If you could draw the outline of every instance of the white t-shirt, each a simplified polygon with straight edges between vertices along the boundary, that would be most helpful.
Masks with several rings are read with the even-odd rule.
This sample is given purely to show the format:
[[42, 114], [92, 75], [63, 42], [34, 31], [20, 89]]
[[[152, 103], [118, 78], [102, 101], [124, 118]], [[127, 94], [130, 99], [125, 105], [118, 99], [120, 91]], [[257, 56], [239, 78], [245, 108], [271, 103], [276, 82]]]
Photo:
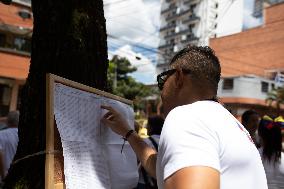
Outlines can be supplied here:
[[[3, 153], [4, 157], [3, 156], [4, 161], [4, 165], [5, 175], [8, 173], [8, 170], [16, 152], [18, 143], [18, 128], [10, 128], [0, 131], [0, 151]], [[1, 180], [1, 175], [0, 177], [0, 182]]]
[[159, 189], [163, 189], [164, 181], [170, 176], [180, 169], [191, 166], [206, 166], [214, 168], [220, 172], [220, 189], [267, 189], [267, 183], [264, 170], [259, 153], [252, 141], [248, 133], [240, 123], [223, 106], [216, 102], [212, 101], [199, 101], [192, 104], [181, 106], [174, 109], [169, 113], [165, 121], [159, 143], [159, 148], [157, 162], [157, 180]]
[[260, 148], [259, 151], [262, 157], [262, 160], [263, 164], [266, 174], [267, 178], [268, 186], [269, 189], [284, 189], [284, 154], [282, 151], [281, 155], [281, 159], [279, 163], [273, 164], [272, 162], [268, 162], [268, 160], [264, 159], [262, 153], [263, 148]]

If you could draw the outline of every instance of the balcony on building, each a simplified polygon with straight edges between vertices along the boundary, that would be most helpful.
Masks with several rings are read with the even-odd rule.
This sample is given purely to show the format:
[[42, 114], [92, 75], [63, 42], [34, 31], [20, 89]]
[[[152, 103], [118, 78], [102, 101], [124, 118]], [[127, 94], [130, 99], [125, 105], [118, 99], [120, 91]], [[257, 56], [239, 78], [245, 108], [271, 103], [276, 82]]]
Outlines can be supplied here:
[[179, 11], [178, 11], [171, 12], [173, 13], [169, 15], [165, 18], [167, 22], [168, 21], [175, 19], [175, 18], [190, 14], [194, 13], [193, 12], [193, 9], [191, 8], [185, 8], [187, 9], [183, 9]]
[[160, 32], [166, 31], [166, 30], [175, 28], [176, 26], [176, 24], [167, 24], [167, 25], [161, 28], [160, 27]]
[[188, 36], [187, 34], [186, 39], [181, 40], [182, 43], [190, 44], [191, 43], [198, 42], [199, 38], [195, 36], [192, 34], [189, 35]]
[[189, 30], [187, 29], [177, 32], [174, 32], [170, 34], [165, 36], [164, 38], [167, 40], [175, 37], [179, 35], [185, 34], [189, 32]]
[[1, 52], [5, 52], [15, 54], [26, 56], [30, 56], [31, 48], [31, 40], [32, 30], [27, 28], [25, 28], [9, 25], [0, 24], [0, 50]]
[[199, 17], [194, 14], [189, 17], [189, 18], [182, 21], [183, 24], [191, 24], [198, 23], [200, 21], [200, 17]]
[[192, 5], [197, 4], [202, 0], [187, 0], [183, 2], [185, 3], [183, 4], [188, 5]]
[[161, 14], [163, 14], [167, 13], [171, 11], [176, 11], [177, 7], [173, 2], [169, 7], [161, 11]]
[[160, 50], [168, 48], [173, 48], [173, 44], [171, 43], [167, 43], [169, 44], [164, 44], [159, 46], [158, 49]]

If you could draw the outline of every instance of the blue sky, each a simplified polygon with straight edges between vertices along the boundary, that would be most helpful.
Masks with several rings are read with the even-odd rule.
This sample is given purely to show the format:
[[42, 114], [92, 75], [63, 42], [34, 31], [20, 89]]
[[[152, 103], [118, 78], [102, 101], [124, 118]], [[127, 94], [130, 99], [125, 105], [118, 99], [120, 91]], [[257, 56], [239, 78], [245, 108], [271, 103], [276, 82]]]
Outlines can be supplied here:
[[[160, 11], [160, 0], [104, 0], [105, 8], [105, 15], [107, 22], [107, 33], [112, 37], [108, 37], [109, 59], [112, 55], [116, 54], [120, 56], [128, 58], [132, 64], [139, 69], [132, 75], [136, 80], [148, 84], [156, 83], [156, 78], [155, 63], [157, 47], [159, 43], [159, 35], [158, 33], [160, 25], [159, 19]], [[244, 22], [243, 28], [246, 29], [260, 25], [262, 21], [259, 19], [255, 19], [252, 15], [254, 0], [244, 0]], [[140, 60], [135, 59], [139, 56]]]

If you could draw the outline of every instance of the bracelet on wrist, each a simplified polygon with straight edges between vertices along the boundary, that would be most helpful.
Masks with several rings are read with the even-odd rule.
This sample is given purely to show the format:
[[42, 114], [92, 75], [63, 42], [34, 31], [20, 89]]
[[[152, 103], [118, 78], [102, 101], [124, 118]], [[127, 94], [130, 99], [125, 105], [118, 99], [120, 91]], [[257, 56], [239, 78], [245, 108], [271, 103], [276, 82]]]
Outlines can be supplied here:
[[123, 138], [123, 139], [127, 141], [130, 136], [135, 132], [132, 128], [131, 130], [129, 130]]
[[122, 145], [121, 152], [122, 153], [125, 143], [128, 139], [135, 131], [132, 129], [130, 130], [129, 130], [123, 138], [124, 141]]

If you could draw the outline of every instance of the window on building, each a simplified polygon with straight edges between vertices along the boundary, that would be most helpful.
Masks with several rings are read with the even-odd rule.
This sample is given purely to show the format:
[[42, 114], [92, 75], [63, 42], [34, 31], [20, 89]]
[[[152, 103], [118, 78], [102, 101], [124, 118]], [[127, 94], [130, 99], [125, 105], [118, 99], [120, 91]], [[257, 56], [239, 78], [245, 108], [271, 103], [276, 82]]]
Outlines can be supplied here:
[[191, 25], [190, 26], [189, 24], [188, 29], [191, 33], [192, 31], [193, 26]]
[[216, 10], [218, 8], [219, 4], [217, 2], [215, 5]]
[[4, 84], [0, 84], [0, 117], [5, 116], [8, 114], [9, 110], [10, 102], [11, 98], [11, 94], [12, 90], [9, 86]]
[[264, 92], [268, 92], [268, 90], [269, 84], [266, 82], [261, 82], [261, 91]]
[[19, 88], [18, 93], [17, 104], [17, 108], [19, 111], [21, 104], [21, 100], [23, 99], [21, 99], [23, 91], [23, 85], [20, 85]]
[[23, 9], [19, 11], [18, 14], [21, 18], [26, 19], [31, 19], [32, 18], [32, 14], [29, 10]]
[[180, 29], [178, 26], [176, 26], [175, 31], [175, 33], [179, 33]]
[[193, 11], [196, 6], [196, 4], [194, 4], [190, 6], [191, 10]]
[[176, 10], [176, 14], [179, 14], [181, 10], [180, 11], [180, 7], [179, 6]]
[[227, 90], [232, 90], [234, 86], [234, 80], [232, 79], [225, 79], [224, 78], [223, 83], [222, 89]]
[[6, 35], [2, 33], [0, 33], [0, 47], [5, 47], [6, 39]]
[[175, 45], [173, 50], [175, 51], [173, 52], [177, 52], [179, 50], [177, 45]]
[[30, 52], [31, 50], [31, 41], [28, 39], [23, 38], [19, 37], [15, 37], [14, 40], [14, 48], [20, 51]]
[[275, 84], [272, 83], [271, 85], [271, 89], [274, 90], [275, 88]]

